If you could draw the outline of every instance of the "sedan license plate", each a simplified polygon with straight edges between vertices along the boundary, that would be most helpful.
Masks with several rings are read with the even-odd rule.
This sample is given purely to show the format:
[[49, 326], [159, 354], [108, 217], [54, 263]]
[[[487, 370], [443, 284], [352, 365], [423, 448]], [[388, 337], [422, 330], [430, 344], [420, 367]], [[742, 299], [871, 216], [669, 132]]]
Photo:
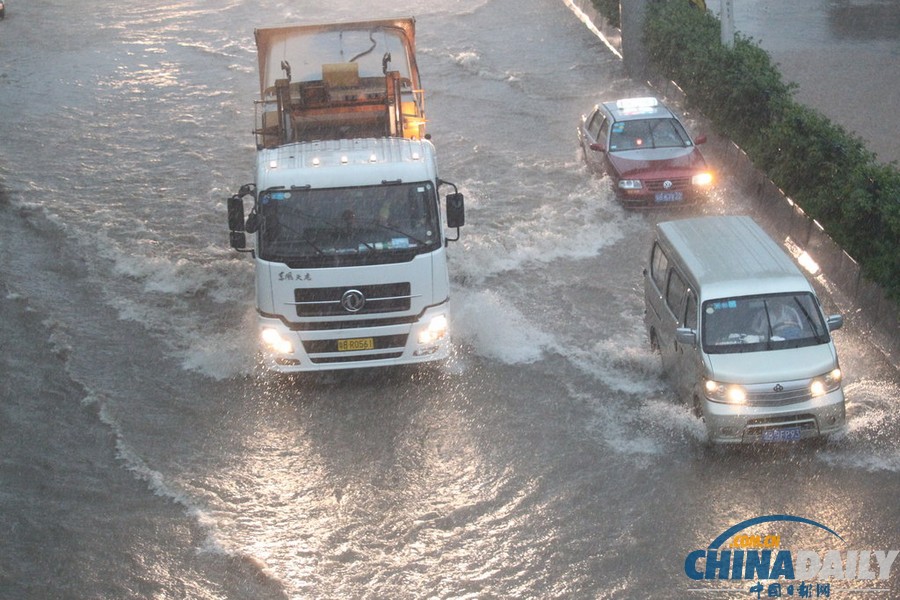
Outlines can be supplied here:
[[799, 441], [801, 438], [801, 431], [799, 427], [791, 427], [787, 428], [767, 429], [762, 432], [762, 442], [784, 442]]
[[655, 194], [655, 201], [659, 203], [670, 202], [679, 202], [683, 200], [683, 192], [679, 191], [674, 191], [670, 192], [659, 192]]
[[374, 338], [354, 338], [352, 339], [342, 339], [338, 340], [338, 351], [344, 352], [345, 351], [353, 351], [370, 350], [374, 349]]

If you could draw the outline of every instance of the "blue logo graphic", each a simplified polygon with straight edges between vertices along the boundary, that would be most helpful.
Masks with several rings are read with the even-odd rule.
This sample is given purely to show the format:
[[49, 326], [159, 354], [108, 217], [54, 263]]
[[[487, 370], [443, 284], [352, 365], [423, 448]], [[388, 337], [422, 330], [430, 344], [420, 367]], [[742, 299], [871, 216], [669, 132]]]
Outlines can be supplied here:
[[[900, 551], [852, 550], [789, 550], [782, 547], [781, 533], [761, 535], [742, 533], [747, 529], [758, 525], [795, 523], [812, 526], [826, 532], [838, 540], [845, 548], [846, 542], [840, 534], [826, 525], [810, 519], [791, 515], [775, 514], [747, 519], [725, 530], [705, 548], [692, 551], [685, 557], [684, 574], [692, 580], [733, 580], [756, 581], [747, 591], [759, 598], [764, 591], [768, 597], [794, 596], [795, 591], [802, 598], [830, 596], [831, 580], [888, 580], [893, 563]], [[764, 586], [760, 580], [776, 580]], [[815, 580], [814, 584], [804, 580]]]

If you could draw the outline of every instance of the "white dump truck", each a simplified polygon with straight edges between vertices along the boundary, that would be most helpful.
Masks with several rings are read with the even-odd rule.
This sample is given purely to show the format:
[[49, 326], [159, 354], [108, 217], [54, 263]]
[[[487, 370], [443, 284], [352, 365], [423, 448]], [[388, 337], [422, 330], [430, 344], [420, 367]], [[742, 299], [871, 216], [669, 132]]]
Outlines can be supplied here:
[[[450, 348], [449, 276], [446, 256], [448, 242], [459, 240], [459, 229], [464, 223], [464, 202], [455, 185], [439, 179], [434, 146], [425, 133], [424, 96], [420, 88], [414, 50], [414, 19], [401, 19], [338, 24], [257, 29], [261, 98], [257, 103], [257, 158], [255, 182], [243, 186], [227, 203], [231, 247], [251, 253], [256, 263], [256, 296], [260, 339], [266, 365], [277, 372], [292, 372], [397, 365], [445, 359]], [[439, 193], [444, 186], [453, 191], [446, 194], [446, 214], [442, 213]], [[246, 219], [244, 203], [249, 197], [253, 205]], [[247, 233], [255, 235], [255, 243], [248, 244]], [[457, 230], [451, 239], [444, 229]]]

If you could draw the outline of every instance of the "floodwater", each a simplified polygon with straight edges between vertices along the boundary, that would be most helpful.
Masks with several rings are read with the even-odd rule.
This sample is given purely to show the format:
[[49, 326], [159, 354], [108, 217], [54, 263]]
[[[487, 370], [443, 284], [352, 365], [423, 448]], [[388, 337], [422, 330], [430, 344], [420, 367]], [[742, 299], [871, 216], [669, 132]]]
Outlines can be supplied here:
[[[561, 2], [548, 0], [415, 1], [403, 11], [417, 17], [419, 61], [442, 177], [459, 184], [467, 199], [467, 225], [451, 252], [455, 347], [452, 359], [438, 369], [402, 369], [280, 379], [260, 371], [255, 353], [252, 261], [227, 248], [225, 199], [253, 175], [253, 99], [257, 90], [253, 26], [396, 16], [396, 5], [232, 0], [82, 2], [77, 12], [61, 1], [13, 3], [0, 27], [0, 253], [0, 598], [656, 598], [751, 597], [748, 581], [693, 581], [684, 574], [685, 557], [741, 520], [786, 513], [828, 525], [854, 550], [900, 549], [900, 411], [896, 410], [900, 379], [851, 318], [835, 338], [846, 375], [847, 431], [820, 444], [735, 450], [708, 447], [702, 424], [670, 394], [642, 328], [641, 274], [653, 222], [674, 216], [626, 213], [613, 200], [608, 182], [583, 168], [575, 134], [578, 117], [598, 100], [646, 93]], [[719, 190], [701, 214], [749, 212], [753, 206], [721, 172]], [[831, 598], [865, 587], [870, 599], [900, 595], [900, 566], [884, 582], [832, 581]], [[787, 523], [773, 531], [796, 547], [828, 551], [833, 541], [812, 527]]]

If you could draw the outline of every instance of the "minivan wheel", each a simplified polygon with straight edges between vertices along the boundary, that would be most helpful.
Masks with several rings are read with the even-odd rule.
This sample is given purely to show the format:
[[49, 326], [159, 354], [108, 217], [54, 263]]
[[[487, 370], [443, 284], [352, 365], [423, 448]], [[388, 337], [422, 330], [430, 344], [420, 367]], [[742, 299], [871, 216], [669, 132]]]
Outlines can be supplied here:
[[702, 421], [704, 420], [703, 416], [702, 405], [699, 397], [694, 394], [692, 402], [692, 412], [694, 416], [698, 418]]
[[656, 353], [660, 352], [660, 348], [658, 339], [655, 330], [651, 329], [649, 337], [650, 337], [650, 345], [651, 351]]

